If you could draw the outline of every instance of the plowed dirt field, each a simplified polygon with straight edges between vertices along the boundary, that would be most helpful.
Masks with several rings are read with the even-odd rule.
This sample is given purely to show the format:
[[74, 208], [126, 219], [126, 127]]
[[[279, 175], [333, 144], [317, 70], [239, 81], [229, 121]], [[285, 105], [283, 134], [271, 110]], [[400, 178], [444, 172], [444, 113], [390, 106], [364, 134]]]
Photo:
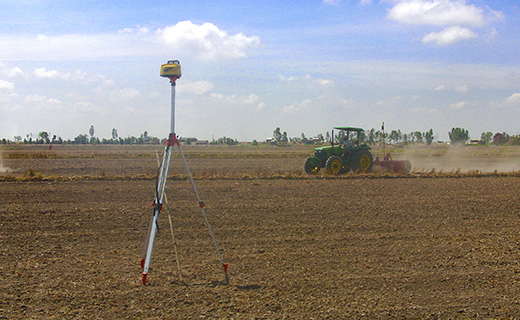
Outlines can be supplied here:
[[[4, 171], [0, 176], [0, 319], [192, 319], [253, 319], [438, 318], [443, 319], [492, 318], [520, 318], [520, 174], [432, 174], [345, 176], [338, 178], [321, 175], [310, 177], [300, 174], [304, 157], [310, 149], [295, 151], [218, 151], [184, 148], [225, 262], [229, 263], [229, 285], [225, 284], [222, 268], [189, 181], [182, 177], [182, 164], [176, 157], [172, 164], [173, 177], [166, 184], [170, 207], [161, 214], [147, 286], [142, 285], [139, 261], [152, 211], [157, 161], [152, 148], [132, 149], [118, 148], [56, 148], [51, 152], [41, 149], [6, 149], [2, 150]], [[180, 276], [169, 224], [168, 211], [172, 218], [181, 270]]]

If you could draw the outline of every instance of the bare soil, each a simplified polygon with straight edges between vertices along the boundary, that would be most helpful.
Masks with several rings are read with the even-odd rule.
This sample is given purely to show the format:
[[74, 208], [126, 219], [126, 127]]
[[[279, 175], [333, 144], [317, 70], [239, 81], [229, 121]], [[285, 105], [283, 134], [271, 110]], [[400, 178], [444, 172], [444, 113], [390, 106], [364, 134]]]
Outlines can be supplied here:
[[[47, 151], [3, 149], [3, 165], [17, 178], [32, 170], [46, 179], [5, 179], [0, 182], [0, 319], [184, 319], [199, 318], [222, 319], [313, 319], [374, 318], [488, 319], [520, 317], [520, 181], [518, 176], [457, 175], [433, 177], [423, 175], [331, 178], [326, 176], [281, 178], [258, 175], [258, 171], [280, 171], [301, 170], [302, 156], [308, 150], [288, 151], [279, 158], [267, 151], [245, 157], [227, 152], [206, 153], [197, 149], [187, 151], [188, 162], [199, 177], [195, 182], [203, 200], [224, 260], [229, 264], [230, 285], [225, 284], [223, 271], [189, 181], [180, 178], [167, 181], [168, 209], [161, 214], [147, 286], [142, 285], [139, 261], [151, 214], [155, 183], [152, 177], [158, 164], [151, 149], [128, 150], [116, 149], [69, 149], [52, 157], [41, 156]], [[182, 274], [178, 270], [167, 213], [172, 216]], [[183, 169], [177, 157], [172, 164], [173, 171]], [[218, 178], [203, 178], [205, 172], [218, 173]], [[85, 152], [95, 152], [91, 157], [84, 157]], [[22, 156], [33, 153], [40, 156]]]

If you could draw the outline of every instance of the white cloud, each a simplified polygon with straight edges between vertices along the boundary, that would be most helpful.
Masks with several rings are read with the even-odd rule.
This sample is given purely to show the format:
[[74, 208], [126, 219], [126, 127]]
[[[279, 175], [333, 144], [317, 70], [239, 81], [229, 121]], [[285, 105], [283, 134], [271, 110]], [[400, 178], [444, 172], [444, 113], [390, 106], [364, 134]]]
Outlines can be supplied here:
[[8, 93], [13, 91], [15, 87], [14, 84], [8, 81], [2, 80], [0, 78], [0, 93]]
[[5, 73], [9, 78], [20, 77], [24, 77], [25, 75], [23, 71], [19, 68], [18, 67], [14, 67], [8, 70], [4, 71], [4, 75]]
[[260, 48], [260, 39], [256, 36], [247, 36], [242, 33], [230, 34], [211, 23], [195, 24], [190, 21], [183, 21], [174, 25], [153, 31], [146, 27], [126, 28], [112, 33], [90, 34], [36, 35], [18, 36], [0, 35], [0, 60], [71, 60], [110, 59], [133, 56], [154, 56], [164, 54], [189, 57], [194, 57], [208, 61], [223, 59], [239, 59], [248, 56], [250, 49]]
[[332, 86], [334, 85], [334, 81], [329, 79], [316, 79], [316, 83], [323, 86]]
[[453, 110], [458, 110], [463, 109], [466, 105], [468, 103], [464, 102], [460, 102], [458, 103], [454, 103], [450, 105], [450, 108], [455, 109]]
[[[243, 104], [254, 104], [259, 100], [259, 96], [258, 96], [254, 94], [250, 94], [246, 96], [240, 96], [235, 94], [227, 96], [219, 93], [211, 93], [210, 96], [218, 100], [221, 100], [227, 103], [232, 104], [236, 104], [240, 105]], [[263, 104], [260, 101], [258, 105], [259, 105]]]
[[62, 102], [59, 100], [55, 98], [49, 98], [45, 96], [35, 95], [29, 95], [25, 97], [24, 101], [27, 106], [32, 110], [35, 111], [35, 109], [39, 110], [43, 110], [47, 111], [52, 110], [58, 110], [62, 108]]
[[[504, 19], [504, 15], [499, 11], [492, 10], [488, 7], [479, 7], [471, 4], [467, 4], [467, 0], [402, 0], [390, 9], [387, 16], [390, 19], [400, 23], [417, 25], [443, 26], [447, 28], [439, 32], [432, 32], [422, 38], [422, 43], [433, 43], [439, 46], [449, 45], [464, 40], [476, 38], [477, 34], [469, 28], [481, 28], [493, 22], [499, 21]], [[492, 39], [497, 35], [493, 28], [486, 36], [487, 39]]]
[[202, 95], [208, 92], [213, 89], [214, 86], [212, 82], [206, 81], [194, 81], [196, 82], [191, 82], [185, 83], [181, 86], [178, 87], [178, 92], [182, 94], [201, 95]]
[[82, 113], [92, 113], [105, 114], [106, 110], [103, 108], [95, 105], [89, 102], [78, 102], [73, 105], [73, 111], [76, 111]]
[[288, 77], [281, 75], [278, 76], [280, 80], [285, 81], [294, 81], [298, 79], [297, 77], [293, 77], [293, 76]]
[[449, 88], [445, 85], [441, 85], [437, 86], [434, 90], [437, 91], [441, 91], [446, 90]]
[[520, 93], [515, 93], [506, 99], [506, 103], [510, 105], [520, 105]]
[[162, 43], [172, 48], [186, 50], [204, 60], [234, 59], [238, 59], [246, 57], [249, 50], [260, 46], [260, 40], [257, 36], [248, 37], [241, 33], [230, 35], [225, 31], [221, 30], [212, 23], [205, 23], [201, 25], [197, 25], [189, 21], [182, 21], [173, 26], [170, 26], [163, 29], [159, 29], [156, 33]]
[[462, 28], [458, 26], [454, 26], [446, 28], [440, 32], [433, 32], [425, 36], [421, 41], [426, 44], [429, 43], [433, 43], [439, 46], [443, 46], [452, 44], [461, 41], [465, 40], [469, 40], [478, 37], [472, 30], [466, 28]]
[[341, 2], [341, 0], [323, 0], [324, 5], [325, 4], [332, 5], [339, 5]]
[[316, 84], [322, 86], [334, 86], [334, 81], [330, 79], [327, 79], [315, 78], [308, 74], [307, 75], [299, 77], [293, 76], [285, 77], [287, 76], [280, 75], [278, 76], [280, 80], [288, 82], [299, 81], [306, 83], [308, 85], [312, 85]]
[[438, 26], [457, 25], [466, 25], [476, 27], [482, 26], [485, 22], [484, 9], [472, 5], [468, 5], [465, 0], [406, 0], [400, 2], [389, 10], [388, 17], [391, 19], [402, 23], [420, 25], [434, 25]]
[[468, 85], [463, 85], [461, 86], [460, 86], [456, 88], [455, 87], [455, 91], [463, 93], [467, 93], [469, 90]]
[[46, 68], [38, 68], [33, 71], [33, 74], [39, 78], [55, 78], [60, 76], [64, 77], [58, 71], [54, 70], [46, 70]]
[[133, 88], [124, 88], [119, 91], [120, 97], [126, 99], [132, 99], [138, 96], [139, 95], [139, 91]]
[[260, 102], [256, 107], [256, 111], [259, 111], [263, 109], [266, 105], [264, 102]]
[[257, 101], [258, 101], [259, 98], [260, 97], [254, 94], [250, 94], [250, 95], [245, 97], [242, 99], [243, 103], [249, 104], [253, 104]]
[[297, 103], [290, 105], [285, 106], [281, 109], [281, 113], [284, 114], [289, 114], [296, 113], [310, 106], [312, 101], [310, 99], [306, 99], [301, 102], [302, 103]]

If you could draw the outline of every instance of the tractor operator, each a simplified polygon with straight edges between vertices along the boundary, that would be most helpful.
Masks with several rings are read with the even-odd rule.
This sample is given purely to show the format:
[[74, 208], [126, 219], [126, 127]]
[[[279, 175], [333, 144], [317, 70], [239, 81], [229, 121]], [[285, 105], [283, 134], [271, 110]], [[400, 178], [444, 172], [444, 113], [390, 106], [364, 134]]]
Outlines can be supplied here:
[[349, 141], [348, 135], [343, 137], [344, 142], [343, 140], [343, 145], [345, 150], [349, 150], [355, 147], [354, 146], [354, 145], [350, 139]]

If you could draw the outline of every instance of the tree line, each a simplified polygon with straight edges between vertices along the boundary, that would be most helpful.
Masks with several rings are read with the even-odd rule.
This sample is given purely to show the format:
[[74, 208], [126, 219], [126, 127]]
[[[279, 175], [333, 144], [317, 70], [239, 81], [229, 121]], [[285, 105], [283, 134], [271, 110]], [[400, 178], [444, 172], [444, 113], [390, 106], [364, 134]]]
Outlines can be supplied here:
[[[433, 128], [425, 132], [417, 131], [413, 131], [409, 133], [404, 133], [400, 130], [392, 130], [386, 133], [383, 129], [379, 130], [373, 128], [361, 133], [361, 142], [366, 143], [371, 145], [383, 143], [383, 142], [397, 145], [420, 144], [430, 145], [435, 142], [435, 136]], [[520, 135], [510, 135], [504, 132], [502, 133], [482, 132], [480, 139], [475, 139], [478, 144], [487, 145], [493, 144], [496, 145], [520, 145]], [[291, 138], [287, 138], [287, 132], [282, 132], [278, 126], [273, 132], [273, 141], [276, 143], [322, 143], [327, 141], [331, 141], [331, 133], [326, 132], [325, 136], [318, 134], [315, 138], [309, 139], [302, 132], [301, 137]], [[464, 144], [470, 140], [470, 136], [469, 131], [463, 128], [452, 128], [448, 135], [452, 144]], [[344, 131], [339, 131], [334, 137], [335, 142], [340, 142], [343, 137]]]
[[[15, 136], [13, 141], [5, 139], [0, 140], [4, 144], [14, 143], [31, 144], [145, 144], [164, 144], [166, 139], [161, 139], [149, 135], [147, 130], [138, 137], [131, 136], [123, 137], [119, 137], [116, 127], [112, 129], [112, 137], [109, 139], [96, 137], [93, 124], [89, 130], [89, 134], [80, 134], [73, 139], [65, 140], [58, 136], [47, 131], [40, 131], [38, 135], [28, 134], [23, 138], [20, 136]], [[408, 133], [404, 133], [400, 130], [392, 130], [386, 132], [372, 128], [361, 134], [361, 138], [362, 142], [372, 145], [384, 142], [391, 144], [403, 145], [414, 144], [422, 144], [429, 145], [435, 142], [435, 136], [433, 128], [425, 132], [417, 131], [413, 131]], [[298, 137], [289, 137], [286, 131], [282, 131], [278, 126], [273, 132], [273, 138], [265, 142], [280, 145], [292, 143], [293, 144], [310, 144], [330, 142], [333, 134], [328, 132], [324, 135], [320, 133], [315, 137], [309, 138], [303, 133]], [[479, 144], [486, 145], [520, 145], [520, 135], [510, 135], [504, 132], [500, 133], [483, 132], [479, 139], [475, 139]], [[463, 128], [457, 127], [448, 132], [451, 144], [463, 144], [470, 140], [470, 136], [469, 131]], [[238, 145], [239, 143], [236, 139], [225, 137], [214, 139], [209, 143], [213, 145]], [[343, 130], [334, 134], [334, 141], [339, 142], [342, 138]], [[184, 143], [188, 144], [198, 140], [194, 139], [186, 139]], [[253, 140], [252, 145], [258, 145], [257, 140]]]

